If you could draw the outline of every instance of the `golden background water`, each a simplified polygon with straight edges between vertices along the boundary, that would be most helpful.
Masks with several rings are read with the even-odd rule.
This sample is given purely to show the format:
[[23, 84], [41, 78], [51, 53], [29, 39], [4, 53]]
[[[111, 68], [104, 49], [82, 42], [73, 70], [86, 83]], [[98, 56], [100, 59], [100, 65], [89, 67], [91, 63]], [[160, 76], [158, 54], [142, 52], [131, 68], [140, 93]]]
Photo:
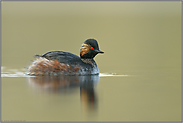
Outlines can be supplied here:
[[27, 86], [26, 78], [1, 78], [2, 98], [2, 120], [8, 120], [45, 121], [181, 121], [181, 27], [181, 8], [181, 1], [140, 1], [135, 2], [129, 1], [104, 1], [106, 2], [98, 1], [74, 1], [31, 1], [27, 2], [21, 1], [2, 1], [1, 4], [1, 36], [1, 65], [4, 68], [21, 70], [29, 64], [35, 54], [42, 54], [48, 51], [55, 50], [61, 50], [71, 52], [78, 55], [81, 44], [88, 38], [93, 38], [97, 39], [101, 50], [105, 52], [103, 55], [99, 55], [95, 58], [101, 73], [115, 73], [121, 75], [130, 75], [126, 77], [101, 77], [96, 87], [96, 94], [98, 99], [98, 103], [94, 110], [86, 108], [80, 109], [85, 106], [80, 101], [80, 90], [76, 87], [71, 94], [34, 92], [31, 87]]

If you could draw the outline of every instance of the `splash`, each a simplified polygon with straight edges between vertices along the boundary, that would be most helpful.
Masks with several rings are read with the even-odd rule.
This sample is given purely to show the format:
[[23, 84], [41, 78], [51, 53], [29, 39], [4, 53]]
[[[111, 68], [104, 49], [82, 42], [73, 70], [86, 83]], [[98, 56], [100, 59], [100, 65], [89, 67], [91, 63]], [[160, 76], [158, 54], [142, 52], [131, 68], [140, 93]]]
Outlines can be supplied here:
[[10, 69], [6, 67], [2, 66], [1, 67], [1, 77], [28, 77], [28, 75], [26, 75], [26, 69], [22, 68], [20, 69]]
[[109, 76], [118, 77], [116, 76], [120, 77], [125, 76], [130, 76], [128, 75], [119, 75], [115, 73], [110, 74], [106, 73], [100, 73], [99, 76], [102, 77], [111, 77]]

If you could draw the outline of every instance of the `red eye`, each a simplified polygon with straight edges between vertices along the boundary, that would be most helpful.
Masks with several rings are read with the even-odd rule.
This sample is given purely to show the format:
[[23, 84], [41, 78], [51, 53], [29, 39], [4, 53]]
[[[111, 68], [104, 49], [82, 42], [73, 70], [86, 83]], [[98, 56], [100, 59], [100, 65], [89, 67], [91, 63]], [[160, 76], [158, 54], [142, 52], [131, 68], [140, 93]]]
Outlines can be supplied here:
[[91, 51], [92, 50], [95, 48], [91, 47]]

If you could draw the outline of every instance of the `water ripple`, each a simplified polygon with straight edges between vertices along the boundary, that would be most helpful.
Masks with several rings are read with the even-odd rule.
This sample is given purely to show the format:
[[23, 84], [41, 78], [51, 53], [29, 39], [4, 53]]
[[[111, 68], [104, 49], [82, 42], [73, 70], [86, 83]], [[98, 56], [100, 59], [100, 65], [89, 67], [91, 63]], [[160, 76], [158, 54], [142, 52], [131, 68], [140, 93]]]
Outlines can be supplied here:
[[[34, 76], [30, 76], [26, 74], [26, 70], [24, 69], [7, 69], [7, 68], [2, 66], [1, 69], [1, 77], [36, 77]], [[99, 77], [116, 77], [119, 76], [117, 77], [130, 76], [128, 75], [121, 75], [114, 73], [101, 73], [100, 72]]]

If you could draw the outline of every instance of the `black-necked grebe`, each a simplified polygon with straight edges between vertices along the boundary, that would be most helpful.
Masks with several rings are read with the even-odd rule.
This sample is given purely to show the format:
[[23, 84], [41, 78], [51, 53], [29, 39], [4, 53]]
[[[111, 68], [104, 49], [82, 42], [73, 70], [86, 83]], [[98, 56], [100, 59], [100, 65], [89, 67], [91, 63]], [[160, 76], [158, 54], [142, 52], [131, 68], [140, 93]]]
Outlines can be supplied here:
[[82, 45], [82, 46], [80, 50], [80, 57], [71, 53], [62, 51], [51, 51], [41, 55], [36, 55], [35, 54], [36, 60], [32, 62], [32, 63], [28, 68], [28, 75], [53, 75], [57, 76], [62, 75], [94, 75], [99, 74], [99, 70], [97, 65], [93, 58], [99, 53], [104, 53], [104, 52], [99, 50], [99, 47], [97, 41], [94, 39], [87, 39]]

